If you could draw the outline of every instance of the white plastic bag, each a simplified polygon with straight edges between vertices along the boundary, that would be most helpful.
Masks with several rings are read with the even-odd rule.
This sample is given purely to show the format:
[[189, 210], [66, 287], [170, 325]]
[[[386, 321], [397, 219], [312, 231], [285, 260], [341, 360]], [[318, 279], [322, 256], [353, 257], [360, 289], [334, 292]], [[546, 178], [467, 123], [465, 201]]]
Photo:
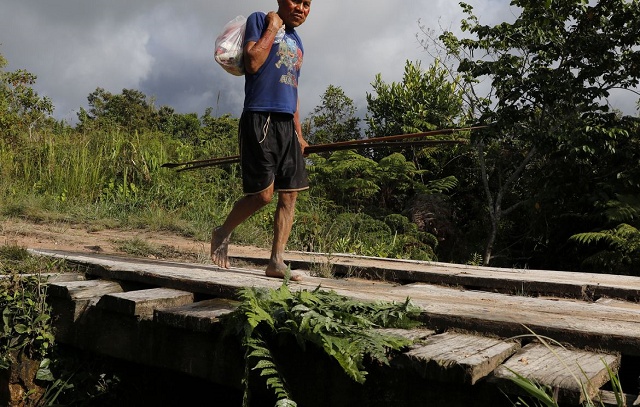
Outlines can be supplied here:
[[238, 76], [245, 75], [243, 59], [243, 46], [246, 23], [246, 18], [243, 16], [239, 16], [229, 22], [224, 26], [223, 31], [217, 38], [215, 42], [215, 48], [214, 57], [217, 63], [221, 65], [223, 69], [232, 74]]

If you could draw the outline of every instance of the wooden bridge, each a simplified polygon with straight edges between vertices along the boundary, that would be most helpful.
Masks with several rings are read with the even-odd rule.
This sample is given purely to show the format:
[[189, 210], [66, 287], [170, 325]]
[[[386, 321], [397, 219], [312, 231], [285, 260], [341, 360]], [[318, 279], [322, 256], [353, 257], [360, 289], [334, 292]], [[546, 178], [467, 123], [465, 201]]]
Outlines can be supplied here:
[[[407, 297], [422, 310], [424, 329], [402, 332], [417, 339], [415, 345], [391, 361], [391, 367], [372, 366], [366, 384], [356, 385], [322, 362], [310, 362], [311, 352], [292, 351], [291, 363], [308, 368], [289, 381], [302, 406], [420, 406], [488, 406], [513, 405], [504, 394], [516, 396], [522, 392], [509, 379], [515, 372], [552, 388], [563, 406], [579, 405], [587, 397], [606, 406], [615, 405], [607, 367], [620, 376], [628, 406], [639, 405], [638, 388], [640, 377], [640, 277], [517, 269], [501, 269], [416, 261], [384, 259], [332, 254], [288, 253], [286, 259], [296, 271], [330, 269], [341, 278], [320, 278], [307, 271], [304, 281], [290, 283], [293, 290], [324, 288], [358, 300], [403, 302]], [[49, 292], [56, 316], [57, 340], [91, 351], [143, 364], [171, 369], [220, 384], [238, 387], [243, 373], [242, 354], [238, 345], [223, 338], [218, 317], [233, 310], [236, 291], [242, 287], [279, 288], [281, 281], [265, 277], [260, 269], [267, 259], [259, 256], [236, 259], [246, 266], [224, 270], [208, 264], [183, 263], [32, 249], [33, 254], [62, 258], [87, 267], [81, 279], [51, 281]]]

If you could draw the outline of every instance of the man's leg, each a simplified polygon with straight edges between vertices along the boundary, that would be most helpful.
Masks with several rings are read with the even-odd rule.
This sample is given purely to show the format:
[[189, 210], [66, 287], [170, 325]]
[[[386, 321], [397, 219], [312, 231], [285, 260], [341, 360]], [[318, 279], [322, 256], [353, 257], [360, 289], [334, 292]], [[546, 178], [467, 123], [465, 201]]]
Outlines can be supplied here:
[[228, 253], [229, 237], [234, 229], [257, 211], [269, 203], [273, 197], [274, 189], [273, 183], [270, 187], [258, 194], [246, 195], [237, 201], [222, 226], [213, 228], [211, 240], [211, 250], [210, 254], [212, 262], [220, 267], [229, 268]]
[[[278, 202], [274, 218], [274, 237], [271, 256], [269, 264], [266, 270], [266, 276], [273, 277], [284, 278], [286, 272], [288, 267], [284, 262], [284, 250], [291, 231], [294, 217], [295, 205], [298, 192], [288, 192], [282, 191], [278, 193]], [[295, 275], [291, 274], [291, 280], [298, 281], [302, 279], [300, 275]]]

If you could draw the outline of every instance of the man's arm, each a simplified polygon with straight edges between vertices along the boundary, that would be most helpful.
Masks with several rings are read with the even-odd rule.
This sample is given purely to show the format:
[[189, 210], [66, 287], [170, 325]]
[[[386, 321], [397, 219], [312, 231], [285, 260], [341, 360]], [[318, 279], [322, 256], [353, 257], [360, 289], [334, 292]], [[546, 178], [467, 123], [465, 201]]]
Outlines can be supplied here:
[[265, 20], [266, 28], [263, 32], [261, 38], [256, 42], [251, 41], [246, 44], [243, 51], [244, 53], [244, 57], [245, 71], [250, 74], [255, 74], [265, 62], [268, 56], [274, 41], [276, 35], [281, 26], [284, 24], [279, 15], [275, 12], [271, 11], [267, 15]]

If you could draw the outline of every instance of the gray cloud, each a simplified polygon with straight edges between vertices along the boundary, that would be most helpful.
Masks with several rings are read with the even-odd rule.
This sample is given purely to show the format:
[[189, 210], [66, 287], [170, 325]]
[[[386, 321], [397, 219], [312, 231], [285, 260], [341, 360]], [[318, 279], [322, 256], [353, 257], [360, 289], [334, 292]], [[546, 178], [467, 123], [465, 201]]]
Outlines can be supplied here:
[[[25, 69], [37, 75], [36, 91], [52, 99], [56, 107], [55, 116], [61, 119], [74, 120], [76, 111], [86, 105], [86, 97], [99, 86], [117, 94], [124, 88], [138, 89], [154, 99], [157, 105], [169, 105], [182, 113], [202, 113], [210, 106], [219, 114], [240, 115], [243, 95], [243, 79], [228, 74], [213, 61], [214, 39], [225, 23], [238, 15], [247, 15], [256, 10], [277, 9], [277, 0], [255, 1], [215, 2], [202, 0], [165, 1], [157, 0], [114, 0], [89, 2], [85, 0], [0, 0], [0, 51], [9, 61], [8, 69]], [[308, 21], [299, 29], [306, 51], [300, 90], [302, 115], [307, 115], [319, 102], [320, 96], [330, 84], [342, 87], [363, 113], [365, 108], [365, 95], [372, 90], [370, 84], [378, 72], [386, 82], [401, 80], [406, 60], [422, 60], [424, 68], [431, 63], [431, 57], [421, 48], [415, 36], [419, 31], [418, 20], [433, 29], [443, 26], [456, 29], [462, 16], [457, 3], [446, 0], [400, 0], [393, 2], [377, 0], [314, 0]], [[470, 0], [482, 22], [490, 23], [513, 19], [507, 0]], [[625, 112], [635, 112], [635, 96], [619, 96], [621, 107]]]

